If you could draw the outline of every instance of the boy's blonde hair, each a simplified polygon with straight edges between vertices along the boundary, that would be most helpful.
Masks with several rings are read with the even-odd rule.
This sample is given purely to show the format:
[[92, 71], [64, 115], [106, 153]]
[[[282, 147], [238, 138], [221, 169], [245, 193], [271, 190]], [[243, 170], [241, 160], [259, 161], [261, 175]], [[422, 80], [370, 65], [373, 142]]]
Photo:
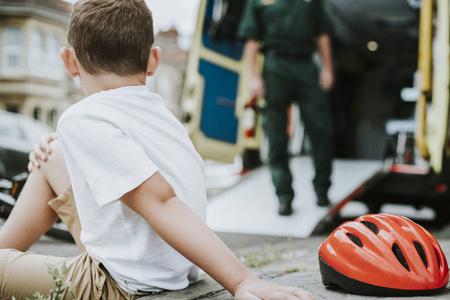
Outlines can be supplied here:
[[143, 0], [79, 0], [73, 6], [68, 31], [68, 42], [75, 52], [77, 58], [84, 70], [93, 75], [108, 73], [113, 73], [123, 76], [132, 75], [146, 72], [150, 51], [154, 41], [152, 13]]

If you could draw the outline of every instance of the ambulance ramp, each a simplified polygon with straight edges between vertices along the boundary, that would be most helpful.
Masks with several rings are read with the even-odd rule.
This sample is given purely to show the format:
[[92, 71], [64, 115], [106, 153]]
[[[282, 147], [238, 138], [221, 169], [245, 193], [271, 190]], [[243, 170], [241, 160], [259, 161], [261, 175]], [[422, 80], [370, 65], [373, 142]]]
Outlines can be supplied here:
[[[293, 204], [294, 213], [289, 217], [278, 216], [278, 204], [268, 167], [264, 166], [243, 177], [233, 186], [210, 198], [208, 205], [208, 214], [207, 223], [214, 231], [219, 232], [281, 236], [300, 238], [309, 237], [317, 225], [329, 213], [329, 208], [318, 207], [315, 203], [316, 199], [311, 180], [314, 175], [313, 165], [310, 157], [292, 157], [290, 164], [294, 179], [293, 186], [296, 194]], [[382, 161], [358, 160], [335, 160], [333, 166], [332, 186], [329, 193], [330, 199], [334, 207], [380, 170], [382, 166]]]

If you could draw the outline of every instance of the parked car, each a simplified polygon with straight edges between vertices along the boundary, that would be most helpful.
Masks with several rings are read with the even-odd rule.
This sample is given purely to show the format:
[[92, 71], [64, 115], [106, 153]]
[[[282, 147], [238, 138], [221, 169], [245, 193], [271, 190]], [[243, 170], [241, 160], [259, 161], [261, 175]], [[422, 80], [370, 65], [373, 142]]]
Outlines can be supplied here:
[[43, 134], [52, 132], [54, 129], [39, 121], [33, 119], [24, 115], [2, 111], [0, 111], [0, 178], [6, 179], [10, 180], [14, 175], [27, 171], [28, 156], [33, 146]]

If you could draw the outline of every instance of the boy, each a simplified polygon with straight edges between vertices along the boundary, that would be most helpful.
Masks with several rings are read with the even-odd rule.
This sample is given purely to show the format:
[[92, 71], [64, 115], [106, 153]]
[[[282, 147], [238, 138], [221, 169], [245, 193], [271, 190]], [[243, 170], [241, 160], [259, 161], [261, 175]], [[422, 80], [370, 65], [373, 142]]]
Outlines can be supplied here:
[[[169, 113], [160, 97], [149, 92], [145, 85], [146, 77], [154, 74], [159, 63], [160, 48], [152, 48], [153, 40], [152, 15], [143, 0], [81, 0], [74, 4], [68, 31], [68, 39], [71, 49], [63, 48], [61, 54], [67, 73], [72, 77], [79, 76], [82, 89], [87, 97], [67, 110], [61, 117], [58, 126], [59, 139], [51, 143], [52, 155], [40, 168], [32, 172], [11, 215], [0, 232], [0, 248], [12, 248], [24, 251], [48, 229], [59, 215], [68, 226], [83, 253], [76, 258], [56, 258], [10, 250], [0, 250], [0, 298], [10, 298], [14, 295], [18, 298], [30, 297], [34, 291], [46, 292], [54, 285], [47, 273], [45, 263], [61, 266], [65, 262], [68, 268], [67, 280], [72, 281], [79, 299], [119, 299], [127, 297], [127, 292], [139, 296], [162, 290], [182, 289], [199, 279], [199, 270], [193, 263], [208, 273], [238, 299], [313, 299], [310, 294], [300, 289], [283, 287], [263, 281], [255, 277], [245, 268], [204, 223], [206, 198], [202, 172], [203, 162], [195, 150], [181, 124]], [[59, 197], [47, 203], [55, 194]]]

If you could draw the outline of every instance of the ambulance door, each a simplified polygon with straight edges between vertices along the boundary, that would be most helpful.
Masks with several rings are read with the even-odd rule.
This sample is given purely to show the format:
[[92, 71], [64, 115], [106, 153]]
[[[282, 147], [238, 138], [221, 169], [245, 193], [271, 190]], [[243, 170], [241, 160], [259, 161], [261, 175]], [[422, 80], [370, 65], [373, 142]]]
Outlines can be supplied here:
[[232, 162], [236, 156], [242, 153], [246, 143], [243, 132], [241, 122], [245, 104], [248, 100], [250, 92], [248, 80], [249, 76], [243, 54], [244, 43], [236, 39], [236, 33], [245, 1], [239, 0], [201, 0], [197, 25], [192, 47], [189, 54], [182, 97], [183, 122], [197, 150], [203, 158], [217, 160], [225, 162]]

